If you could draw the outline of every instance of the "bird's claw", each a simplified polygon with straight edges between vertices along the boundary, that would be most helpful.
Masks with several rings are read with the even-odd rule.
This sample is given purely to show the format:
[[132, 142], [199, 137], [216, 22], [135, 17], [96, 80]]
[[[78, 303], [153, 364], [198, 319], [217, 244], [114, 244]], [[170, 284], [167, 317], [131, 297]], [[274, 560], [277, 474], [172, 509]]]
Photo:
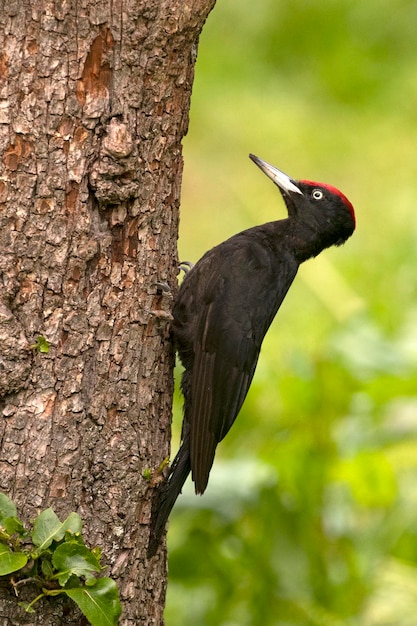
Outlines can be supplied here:
[[181, 271], [182, 270], [186, 275], [194, 266], [195, 265], [191, 262], [187, 261], [182, 261], [184, 262], [180, 262], [178, 266], [179, 271]]
[[158, 281], [156, 282], [157, 292], [161, 295], [166, 295], [170, 293], [171, 293], [171, 289], [167, 282]]

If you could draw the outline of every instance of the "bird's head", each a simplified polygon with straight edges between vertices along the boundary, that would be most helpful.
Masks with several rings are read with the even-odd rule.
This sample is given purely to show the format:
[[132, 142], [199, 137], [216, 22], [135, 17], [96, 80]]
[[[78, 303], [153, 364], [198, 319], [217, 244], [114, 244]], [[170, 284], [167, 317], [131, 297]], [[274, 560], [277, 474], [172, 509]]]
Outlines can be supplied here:
[[287, 208], [289, 216], [298, 226], [301, 233], [304, 227], [306, 236], [313, 236], [320, 239], [321, 249], [334, 245], [341, 245], [351, 236], [355, 228], [355, 213], [352, 205], [345, 195], [336, 188], [330, 185], [306, 180], [294, 180], [285, 173], [254, 155], [250, 154], [251, 160], [279, 187]]

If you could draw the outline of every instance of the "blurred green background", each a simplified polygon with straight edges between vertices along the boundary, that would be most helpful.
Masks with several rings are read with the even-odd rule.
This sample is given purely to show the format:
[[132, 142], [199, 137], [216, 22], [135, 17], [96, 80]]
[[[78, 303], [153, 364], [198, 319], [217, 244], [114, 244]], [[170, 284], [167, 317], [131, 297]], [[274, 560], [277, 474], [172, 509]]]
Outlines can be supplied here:
[[[331, 183], [341, 189], [355, 205], [358, 229], [343, 248], [333, 248], [303, 265], [265, 340], [254, 382], [237, 422], [218, 450], [206, 495], [196, 498], [189, 483], [173, 511], [169, 533], [170, 571], [166, 626], [270, 626], [315, 625], [414, 626], [417, 622], [417, 49], [417, 2], [377, 0], [218, 0], [201, 36], [191, 110], [190, 131], [184, 143], [185, 166], [179, 249], [181, 260], [197, 260], [209, 248], [246, 227], [287, 216], [278, 190], [247, 158], [251, 151], [295, 177]], [[182, 400], [176, 396], [173, 454], [178, 446]]]

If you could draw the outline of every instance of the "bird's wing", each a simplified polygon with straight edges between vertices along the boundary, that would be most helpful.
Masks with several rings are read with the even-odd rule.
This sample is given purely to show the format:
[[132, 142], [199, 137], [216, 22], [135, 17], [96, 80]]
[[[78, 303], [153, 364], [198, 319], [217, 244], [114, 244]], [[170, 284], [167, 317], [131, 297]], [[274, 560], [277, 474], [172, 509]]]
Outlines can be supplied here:
[[[229, 431], [244, 401], [254, 374], [263, 338], [296, 274], [298, 265], [285, 257], [279, 262], [262, 249], [255, 252], [252, 245], [248, 251], [239, 247], [234, 251], [230, 249], [220, 265], [218, 256], [223, 251], [216, 249], [216, 262], [211, 262], [210, 256], [205, 260], [206, 268], [201, 268], [206, 279], [204, 287], [204, 301], [199, 303], [194, 336], [194, 356], [191, 376], [190, 403], [187, 418], [191, 432], [190, 449], [192, 474], [197, 493], [202, 493], [206, 487], [217, 444]], [[199, 280], [198, 276], [196, 271], [194, 279]], [[214, 270], [210, 274], [210, 263]]]

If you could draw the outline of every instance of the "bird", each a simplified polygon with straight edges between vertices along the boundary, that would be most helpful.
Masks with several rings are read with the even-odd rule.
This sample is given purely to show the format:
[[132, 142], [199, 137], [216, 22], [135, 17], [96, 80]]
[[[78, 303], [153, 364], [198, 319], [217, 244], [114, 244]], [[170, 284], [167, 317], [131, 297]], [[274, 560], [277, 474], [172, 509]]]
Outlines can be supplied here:
[[356, 224], [354, 208], [346, 196], [332, 185], [306, 180], [297, 180], [251, 153], [250, 158], [279, 189], [286, 206], [288, 217], [244, 230], [209, 250], [186, 274], [174, 299], [172, 329], [174, 344], [183, 366], [181, 389], [184, 400], [181, 445], [166, 477], [156, 489], [152, 507], [148, 556], [152, 557], [157, 551], [167, 520], [190, 472], [197, 494], [203, 494], [207, 486], [217, 446], [230, 430], [243, 404], [254, 375], [263, 340], [298, 271], [300, 264], [332, 246], [340, 246], [353, 234]]

